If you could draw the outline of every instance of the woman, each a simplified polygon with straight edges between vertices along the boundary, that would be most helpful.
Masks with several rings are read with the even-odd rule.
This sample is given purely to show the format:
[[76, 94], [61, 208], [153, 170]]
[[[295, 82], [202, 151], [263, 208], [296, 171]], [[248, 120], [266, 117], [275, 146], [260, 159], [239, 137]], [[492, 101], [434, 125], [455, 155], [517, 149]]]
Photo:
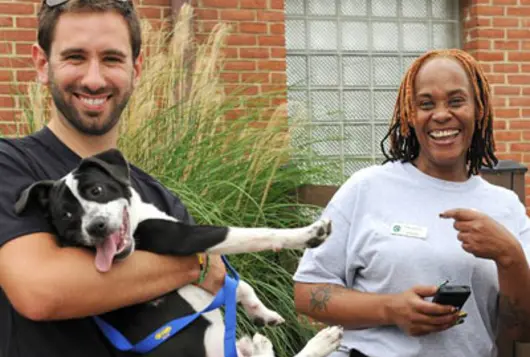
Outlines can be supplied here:
[[[498, 329], [503, 329], [517, 339], [527, 339], [530, 334], [530, 272], [523, 247], [530, 243], [530, 223], [523, 206], [512, 191], [489, 184], [478, 175], [481, 164], [491, 166], [497, 162], [494, 152], [492, 107], [488, 82], [478, 63], [468, 54], [459, 50], [430, 51], [416, 60], [407, 72], [401, 85], [389, 131], [383, 142], [390, 138], [389, 152], [384, 151], [388, 162], [356, 172], [333, 197], [323, 214], [333, 220], [333, 234], [320, 248], [307, 250], [295, 275], [295, 303], [298, 311], [326, 323], [343, 325], [346, 329], [342, 349], [331, 356], [405, 357], [410, 356], [496, 356], [495, 340]], [[464, 320], [454, 307], [431, 302], [439, 284], [446, 280], [451, 284], [471, 286], [471, 294], [463, 307], [468, 316]]]

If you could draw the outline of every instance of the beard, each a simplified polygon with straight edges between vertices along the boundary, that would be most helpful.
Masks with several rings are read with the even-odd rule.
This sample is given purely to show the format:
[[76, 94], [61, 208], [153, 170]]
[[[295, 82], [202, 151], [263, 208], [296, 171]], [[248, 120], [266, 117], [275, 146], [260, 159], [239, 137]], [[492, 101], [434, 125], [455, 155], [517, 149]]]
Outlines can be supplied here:
[[90, 136], [101, 136], [107, 133], [116, 126], [119, 121], [120, 117], [130, 98], [133, 89], [131, 76], [131, 84], [126, 88], [122, 94], [122, 99], [118, 98], [119, 91], [115, 88], [110, 92], [111, 99], [120, 100], [114, 106], [106, 118], [100, 118], [103, 113], [90, 112], [82, 113], [76, 108], [72, 102], [67, 102], [65, 93], [70, 93], [73, 97], [75, 92], [95, 96], [109, 91], [105, 88], [95, 91], [93, 91], [85, 87], [79, 87], [74, 84], [68, 86], [62, 91], [57, 84], [54, 78], [52, 70], [49, 74], [50, 82], [50, 90], [53, 101], [58, 111], [68, 123], [82, 134]]

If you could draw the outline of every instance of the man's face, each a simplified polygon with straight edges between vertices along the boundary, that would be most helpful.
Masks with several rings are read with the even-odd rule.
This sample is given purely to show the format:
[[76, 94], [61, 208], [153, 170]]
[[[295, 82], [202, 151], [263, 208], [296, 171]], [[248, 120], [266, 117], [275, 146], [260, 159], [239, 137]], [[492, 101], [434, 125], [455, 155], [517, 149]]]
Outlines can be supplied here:
[[39, 76], [41, 80], [49, 85], [53, 100], [61, 118], [83, 134], [95, 136], [107, 134], [116, 124], [130, 97], [141, 69], [141, 57], [133, 61], [128, 27], [123, 17], [114, 12], [96, 13], [69, 13], [61, 15], [56, 25], [54, 39], [51, 46], [50, 57], [40, 70]]

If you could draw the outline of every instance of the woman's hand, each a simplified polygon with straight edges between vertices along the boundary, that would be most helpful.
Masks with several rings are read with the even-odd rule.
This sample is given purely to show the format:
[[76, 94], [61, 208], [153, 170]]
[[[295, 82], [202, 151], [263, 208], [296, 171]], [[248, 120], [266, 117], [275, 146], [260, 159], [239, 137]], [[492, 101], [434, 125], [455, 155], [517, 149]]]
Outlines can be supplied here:
[[472, 209], [452, 209], [439, 215], [443, 218], [450, 218], [454, 219], [454, 227], [458, 232], [458, 240], [462, 242], [462, 248], [477, 257], [494, 260], [498, 265], [505, 266], [510, 265], [515, 257], [519, 256], [522, 249], [519, 243], [513, 235], [503, 226], [487, 215]]
[[455, 325], [459, 318], [459, 313], [454, 307], [450, 306], [437, 304], [424, 300], [424, 298], [434, 296], [437, 290], [437, 286], [416, 286], [404, 292], [393, 296], [387, 310], [388, 318], [391, 323], [397, 326], [407, 334], [411, 336], [420, 336], [435, 332], [443, 331]]

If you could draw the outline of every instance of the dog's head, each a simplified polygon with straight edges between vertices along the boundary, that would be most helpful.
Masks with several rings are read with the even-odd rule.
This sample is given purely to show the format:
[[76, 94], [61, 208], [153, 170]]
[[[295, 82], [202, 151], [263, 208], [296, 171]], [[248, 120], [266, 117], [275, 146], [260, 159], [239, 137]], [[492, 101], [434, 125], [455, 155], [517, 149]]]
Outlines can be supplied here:
[[16, 213], [20, 214], [30, 205], [38, 205], [49, 217], [57, 232], [59, 244], [65, 246], [84, 246], [96, 249], [95, 266], [101, 273], [109, 270], [114, 259], [122, 259], [130, 255], [134, 249], [134, 240], [132, 235], [129, 211], [131, 198], [129, 168], [127, 162], [118, 150], [112, 149], [95, 156], [83, 159], [76, 169], [58, 181], [39, 181], [26, 188], [21, 194], [15, 206]]

